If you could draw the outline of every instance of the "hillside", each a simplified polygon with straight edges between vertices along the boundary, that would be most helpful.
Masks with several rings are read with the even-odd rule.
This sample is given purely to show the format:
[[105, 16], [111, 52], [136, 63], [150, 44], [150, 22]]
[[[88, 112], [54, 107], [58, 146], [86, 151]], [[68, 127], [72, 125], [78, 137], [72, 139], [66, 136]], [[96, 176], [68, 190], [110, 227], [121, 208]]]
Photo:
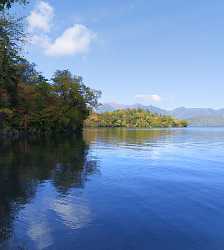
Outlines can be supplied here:
[[113, 103], [106, 103], [98, 107], [97, 112], [100, 113], [110, 111], [114, 111], [120, 109], [127, 109], [140, 108], [144, 110], [163, 115], [167, 115], [172, 116], [178, 119], [183, 119], [188, 121], [190, 126], [224, 126], [224, 109], [220, 109], [200, 108], [187, 108], [183, 107], [177, 108], [173, 110], [169, 110], [161, 109], [157, 107], [153, 106], [145, 106], [141, 104], [126, 105]]
[[122, 109], [114, 111], [101, 113], [100, 114], [94, 113], [85, 121], [85, 127], [115, 127], [138, 128], [157, 128], [178, 127], [185, 127], [189, 124], [184, 120], [180, 120], [173, 118], [170, 116], [160, 115], [141, 109]]

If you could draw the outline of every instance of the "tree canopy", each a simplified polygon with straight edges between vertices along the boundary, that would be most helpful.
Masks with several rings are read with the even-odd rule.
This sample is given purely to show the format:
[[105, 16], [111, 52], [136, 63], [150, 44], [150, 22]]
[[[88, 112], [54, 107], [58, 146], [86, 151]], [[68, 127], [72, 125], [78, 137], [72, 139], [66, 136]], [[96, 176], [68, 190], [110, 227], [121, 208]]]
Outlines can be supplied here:
[[29, 2], [26, 0], [0, 0], [0, 11], [2, 10], [11, 8], [14, 3], [25, 4]]
[[39, 73], [35, 70], [34, 65], [30, 64], [24, 59], [21, 62], [17, 64], [18, 72], [18, 82], [10, 88], [8, 89], [9, 85], [7, 84], [0, 87], [0, 121], [1, 129], [10, 130], [36, 132], [45, 132], [74, 131], [81, 130], [84, 121], [91, 111], [91, 109], [97, 105], [97, 100], [100, 95], [100, 91], [93, 90], [85, 86], [81, 77], [73, 75], [67, 70], [57, 70], [50, 81], [46, 79]]
[[34, 64], [27, 61], [23, 56], [21, 52], [25, 36], [22, 19], [16, 19], [10, 16], [4, 9], [10, 8], [13, 3], [17, 2], [22, 3], [28, 2], [24, 1], [0, 1], [1, 10], [0, 15], [0, 106], [0, 130], [9, 131], [43, 132], [58, 131], [80, 131], [83, 126], [83, 123], [91, 111], [97, 104], [100, 91], [93, 90], [85, 85], [82, 77], [73, 74], [67, 70], [57, 70], [50, 80], [46, 79], [41, 73], [37, 71]]
[[169, 116], [164, 116], [140, 109], [126, 109], [122, 110], [118, 110], [110, 112], [105, 112], [100, 114], [94, 113], [85, 121], [85, 126], [90, 127], [116, 127], [137, 128], [155, 128], [178, 127], [185, 127], [188, 125], [186, 121], [182, 120], [178, 120], [173, 118]]

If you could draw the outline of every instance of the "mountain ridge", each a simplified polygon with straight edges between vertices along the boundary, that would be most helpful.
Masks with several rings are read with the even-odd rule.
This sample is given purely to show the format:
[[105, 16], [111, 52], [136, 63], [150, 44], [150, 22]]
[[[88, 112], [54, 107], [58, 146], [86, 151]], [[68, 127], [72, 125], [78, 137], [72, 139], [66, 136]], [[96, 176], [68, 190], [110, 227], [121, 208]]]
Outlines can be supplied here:
[[224, 108], [219, 109], [207, 108], [192, 108], [180, 107], [170, 110], [162, 109], [152, 105], [148, 105], [148, 106], [141, 104], [137, 103], [129, 105], [114, 103], [103, 103], [98, 107], [96, 111], [99, 113], [110, 111], [114, 111], [118, 109], [133, 109], [140, 108], [144, 110], [147, 110], [151, 112], [163, 115], [169, 115], [179, 119], [184, 119], [188, 121], [191, 126], [224, 126]]

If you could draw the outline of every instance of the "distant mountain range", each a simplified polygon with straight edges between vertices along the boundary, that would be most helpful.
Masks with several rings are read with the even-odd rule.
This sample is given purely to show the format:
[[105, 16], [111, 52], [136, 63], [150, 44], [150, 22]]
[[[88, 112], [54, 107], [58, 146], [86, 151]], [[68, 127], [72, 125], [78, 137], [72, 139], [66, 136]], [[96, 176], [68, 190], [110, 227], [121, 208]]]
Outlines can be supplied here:
[[224, 109], [199, 108], [188, 108], [182, 107], [171, 110], [160, 109], [160, 108], [151, 105], [147, 106], [140, 104], [127, 105], [114, 103], [105, 103], [98, 107], [97, 112], [102, 113], [102, 112], [118, 110], [119, 109], [134, 109], [139, 108], [150, 111], [154, 113], [165, 115], [170, 115], [179, 119], [184, 119], [188, 121], [191, 126], [224, 126]]

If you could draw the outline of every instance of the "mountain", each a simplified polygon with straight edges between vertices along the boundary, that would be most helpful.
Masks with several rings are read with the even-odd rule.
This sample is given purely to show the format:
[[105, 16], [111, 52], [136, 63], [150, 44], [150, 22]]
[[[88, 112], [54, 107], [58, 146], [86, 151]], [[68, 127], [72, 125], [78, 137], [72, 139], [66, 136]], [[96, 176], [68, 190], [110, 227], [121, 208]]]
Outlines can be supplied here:
[[140, 104], [137, 103], [132, 105], [128, 105], [113, 103], [104, 103], [97, 108], [97, 112], [100, 113], [111, 111], [114, 111], [120, 109], [136, 109], [141, 108], [139, 109], [147, 110], [151, 112], [164, 115], [168, 115], [168, 111], [159, 108], [151, 105], [149, 106], [147, 106]]
[[127, 105], [114, 103], [103, 103], [97, 110], [98, 113], [100, 113], [108, 111], [112, 111], [120, 109], [134, 109], [139, 108], [150, 111], [151, 112], [164, 115], [170, 115], [179, 119], [184, 119], [188, 121], [191, 126], [224, 126], [224, 109], [199, 108], [190, 108], [180, 107], [173, 110], [169, 110], [161, 109], [157, 107], [151, 105], [147, 106], [140, 104]]
[[171, 111], [170, 111], [172, 115], [176, 116], [176, 117], [180, 118], [184, 117], [186, 119], [190, 118], [189, 119], [197, 117], [214, 117], [219, 116], [224, 117], [224, 109], [217, 110], [209, 108], [189, 108], [182, 107], [175, 109]]

